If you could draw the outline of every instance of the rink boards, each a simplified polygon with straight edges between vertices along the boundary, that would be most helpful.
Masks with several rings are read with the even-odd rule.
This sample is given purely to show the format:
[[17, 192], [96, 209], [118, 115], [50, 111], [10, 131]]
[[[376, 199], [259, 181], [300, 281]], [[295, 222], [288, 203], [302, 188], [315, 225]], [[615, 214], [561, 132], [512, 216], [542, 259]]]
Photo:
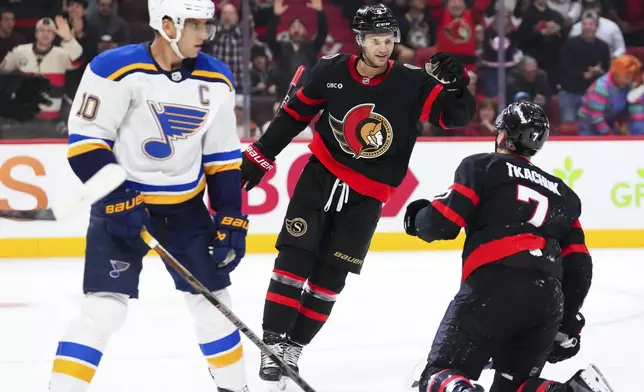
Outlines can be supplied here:
[[[579, 138], [553, 138], [535, 159], [534, 163], [565, 180], [581, 197], [583, 204], [581, 222], [587, 233], [587, 241], [590, 247], [644, 247], [644, 138], [612, 138], [591, 139]], [[383, 216], [372, 244], [372, 250], [389, 251], [401, 250], [458, 249], [462, 246], [462, 236], [456, 240], [429, 244], [405, 235], [402, 229], [402, 221], [406, 204], [418, 198], [429, 198], [447, 189], [452, 183], [454, 170], [465, 156], [493, 150], [493, 140], [440, 138], [419, 141], [412, 157], [407, 177], [396, 193], [383, 209]], [[47, 207], [53, 200], [61, 199], [79, 187], [80, 183], [67, 164], [65, 144], [58, 141], [23, 142], [19, 141], [4, 141], [0, 146], [0, 208], [30, 209]], [[266, 176], [266, 180], [245, 197], [243, 210], [250, 215], [251, 223], [247, 251], [255, 253], [273, 252], [276, 235], [280, 229], [286, 208], [298, 177], [310, 154], [306, 142], [291, 143], [280, 155], [275, 170]], [[0, 220], [0, 257], [67, 257], [82, 256], [84, 252], [84, 236], [87, 226], [88, 210], [65, 222], [20, 222]]]

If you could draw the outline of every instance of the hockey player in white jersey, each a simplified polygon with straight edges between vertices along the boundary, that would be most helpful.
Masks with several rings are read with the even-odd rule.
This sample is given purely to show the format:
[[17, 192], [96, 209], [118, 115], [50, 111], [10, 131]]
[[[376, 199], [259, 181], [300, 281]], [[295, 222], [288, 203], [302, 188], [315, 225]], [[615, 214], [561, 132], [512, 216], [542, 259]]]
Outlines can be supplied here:
[[[154, 42], [128, 46], [105, 52], [94, 59], [87, 68], [74, 101], [69, 121], [69, 163], [78, 177], [84, 182], [106, 164], [117, 162], [127, 169], [129, 179], [121, 187], [93, 206], [88, 229], [83, 288], [85, 295], [80, 314], [58, 344], [50, 385], [51, 392], [81, 392], [87, 389], [97, 369], [109, 339], [125, 322], [129, 298], [136, 298], [143, 257], [148, 250], [139, 235], [143, 225], [203, 283], [229, 307], [231, 299], [225, 288], [231, 284], [229, 275], [245, 254], [247, 217], [241, 214], [240, 142], [236, 133], [233, 78], [227, 65], [200, 52], [201, 46], [213, 33], [206, 22], [215, 14], [212, 0], [150, 0], [150, 24], [156, 32]], [[240, 332], [203, 297], [195, 292], [169, 269], [194, 318], [198, 343], [219, 392], [247, 391]], [[209, 200], [216, 213], [211, 217], [203, 200], [206, 187]]]

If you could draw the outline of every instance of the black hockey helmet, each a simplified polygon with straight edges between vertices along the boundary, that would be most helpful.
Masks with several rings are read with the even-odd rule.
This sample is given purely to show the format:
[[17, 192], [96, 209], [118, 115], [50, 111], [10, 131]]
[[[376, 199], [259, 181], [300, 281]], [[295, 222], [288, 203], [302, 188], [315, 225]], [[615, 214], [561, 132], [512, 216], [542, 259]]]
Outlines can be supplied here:
[[544, 109], [540, 106], [531, 102], [516, 102], [511, 104], [498, 115], [494, 125], [497, 132], [506, 131], [507, 136], [501, 141], [500, 147], [522, 156], [533, 156], [540, 150], [548, 139], [550, 130], [549, 123]]
[[400, 42], [400, 32], [395, 15], [388, 7], [383, 4], [376, 4], [374, 5], [364, 5], [357, 10], [352, 22], [352, 29], [357, 35], [358, 44], [362, 47], [362, 42], [366, 34], [390, 33], [394, 33], [394, 40], [396, 43]]

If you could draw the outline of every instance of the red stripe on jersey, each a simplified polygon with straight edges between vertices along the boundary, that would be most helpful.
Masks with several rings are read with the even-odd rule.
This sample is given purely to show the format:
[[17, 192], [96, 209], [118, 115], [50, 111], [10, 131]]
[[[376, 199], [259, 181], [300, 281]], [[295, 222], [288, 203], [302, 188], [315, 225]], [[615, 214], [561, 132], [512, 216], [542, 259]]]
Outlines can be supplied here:
[[312, 291], [313, 291], [329, 296], [333, 297], [338, 295], [339, 294], [330, 290], [310, 282], [309, 281], [308, 285]]
[[394, 65], [394, 61], [389, 59], [387, 70], [383, 73], [371, 78], [364, 76], [360, 75], [357, 69], [357, 64], [359, 60], [358, 56], [352, 55], [348, 63], [349, 70], [352, 77], [355, 80], [363, 86], [373, 87], [378, 85], [388, 76], [392, 69]]
[[571, 228], [577, 228], [581, 229], [582, 227], [580, 222], [579, 219], [576, 219], [572, 224]]
[[393, 194], [397, 188], [371, 179], [344, 165], [335, 160], [327, 148], [317, 130], [314, 134], [312, 142], [308, 145], [310, 150], [323, 165], [328, 170], [335, 176], [346, 184], [353, 190], [363, 195], [374, 198], [385, 204]]
[[429, 121], [430, 116], [433, 104], [442, 90], [443, 90], [443, 86], [441, 84], [437, 84], [431, 91], [428, 96], [423, 105], [419, 119], [419, 120], [424, 122]]
[[566, 257], [568, 255], [572, 253], [584, 253], [589, 255], [589, 252], [585, 244], [571, 244], [563, 249], [562, 252], [562, 257]]
[[306, 278], [296, 275], [287, 271], [282, 270], [278, 269], [274, 269], [273, 272], [274, 273], [281, 276], [300, 282], [303, 284], [306, 280]]
[[308, 116], [303, 116], [298, 113], [293, 109], [288, 106], [288, 104], [284, 104], [283, 107], [284, 111], [285, 111], [298, 122], [306, 123], [310, 123], [310, 122], [315, 116], [316, 115]]
[[323, 99], [316, 99], [310, 98], [305, 95], [304, 96], [303, 90], [301, 87], [297, 92], [296, 97], [303, 103], [309, 106], [317, 106], [322, 104], [326, 102], [326, 99], [322, 98]]
[[517, 391], [515, 392], [523, 392], [524, 388], [526, 385], [528, 381], [527, 381], [522, 384], [521, 385]]
[[65, 86], [65, 73], [43, 73], [41, 75], [49, 80], [52, 86], [60, 88]]
[[466, 224], [465, 220], [456, 212], [449, 207], [438, 200], [435, 200], [431, 202], [432, 207], [441, 213], [444, 217], [448, 219], [461, 228], [465, 226]]
[[544, 238], [530, 234], [519, 234], [521, 235], [507, 236], [500, 239], [491, 241], [484, 244], [473, 250], [466, 259], [463, 266], [462, 277], [462, 281], [465, 281], [468, 276], [475, 270], [483, 265], [502, 259], [520, 252], [535, 249], [544, 249], [546, 242]]
[[295, 308], [300, 308], [300, 300], [291, 298], [275, 293], [271, 292], [267, 292], [266, 299], [268, 301], [280, 304], [288, 307]]
[[472, 189], [463, 185], [458, 183], [454, 183], [450, 188], [456, 191], [466, 197], [469, 198], [474, 205], [475, 207], [479, 202], [479, 197], [476, 192]]
[[329, 316], [315, 311], [310, 309], [303, 306], [302, 305], [299, 309], [299, 313], [300, 313], [306, 317], [319, 322], [326, 322]]

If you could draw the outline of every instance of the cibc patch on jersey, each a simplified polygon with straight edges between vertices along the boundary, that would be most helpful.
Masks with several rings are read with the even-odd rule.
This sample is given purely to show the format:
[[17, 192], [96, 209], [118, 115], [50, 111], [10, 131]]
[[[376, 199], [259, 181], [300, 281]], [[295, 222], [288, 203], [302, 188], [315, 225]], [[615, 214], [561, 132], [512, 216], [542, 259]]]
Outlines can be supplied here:
[[329, 113], [329, 124], [332, 130], [334, 136], [338, 142], [342, 150], [356, 159], [363, 158], [371, 159], [376, 158], [386, 153], [393, 141], [393, 134], [391, 125], [385, 117], [373, 111], [376, 105], [368, 103], [355, 106], [347, 112], [342, 120], [338, 120]]

